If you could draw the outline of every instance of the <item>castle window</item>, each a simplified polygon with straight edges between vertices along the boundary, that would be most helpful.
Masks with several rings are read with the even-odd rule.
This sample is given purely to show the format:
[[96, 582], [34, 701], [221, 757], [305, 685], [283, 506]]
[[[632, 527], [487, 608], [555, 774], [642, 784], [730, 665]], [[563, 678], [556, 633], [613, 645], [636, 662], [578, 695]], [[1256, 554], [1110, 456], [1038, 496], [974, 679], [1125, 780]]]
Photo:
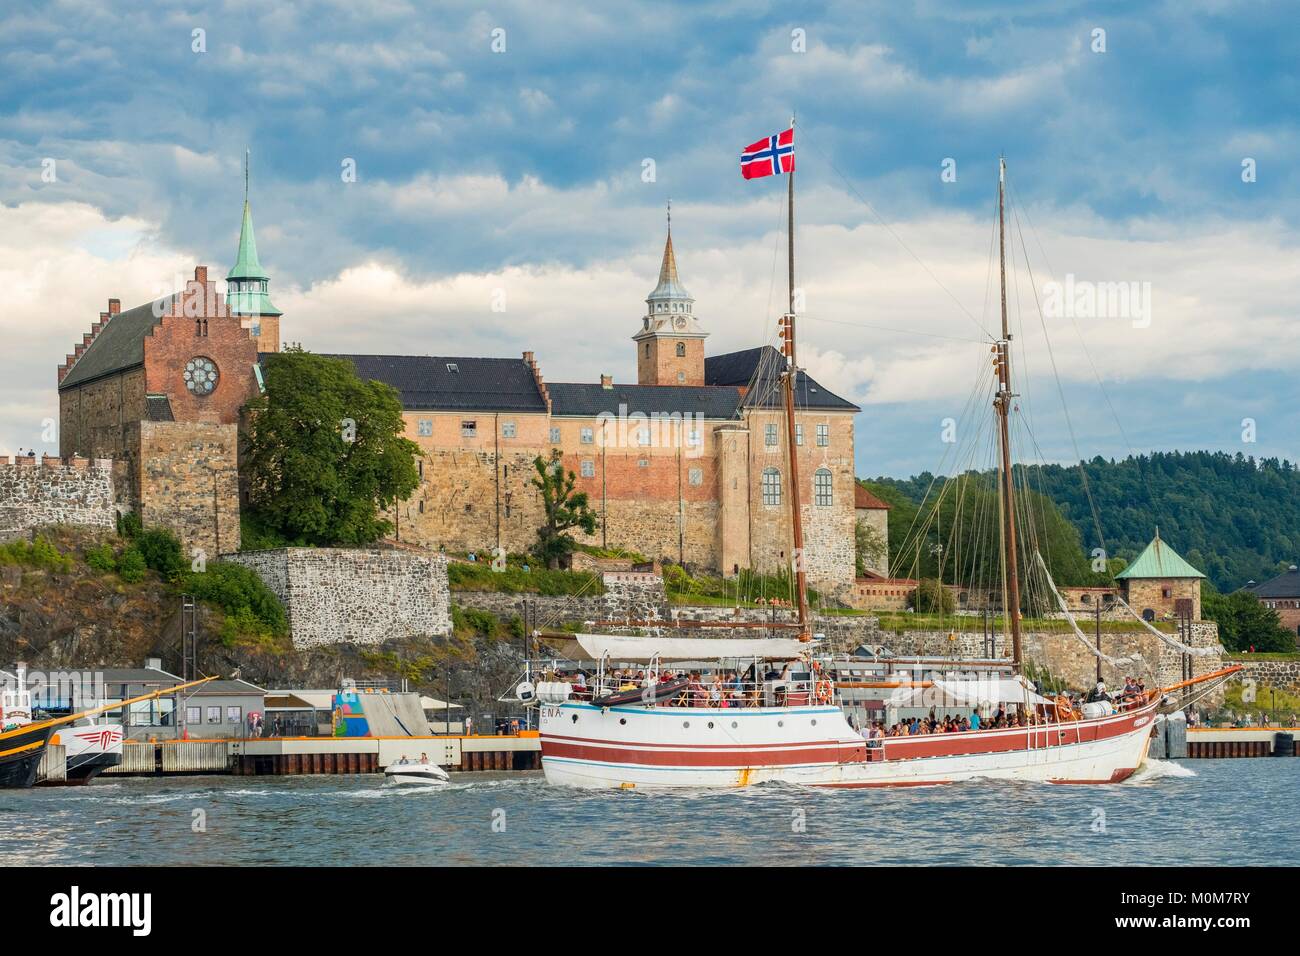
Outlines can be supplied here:
[[676, 353], [677, 357], [686, 357], [686, 344], [683, 342], [676, 342]]
[[774, 447], [778, 445], [778, 426], [774, 423], [765, 425], [765, 445], [769, 447]]
[[516, 423], [513, 421], [507, 421], [502, 423], [502, 437], [507, 438], [512, 438], [516, 437]]
[[1171, 597], [1171, 587], [1162, 587], [1162, 598], [1167, 599]]
[[819, 506], [828, 507], [833, 505], [833, 482], [831, 470], [822, 468], [816, 471], [814, 475], [814, 496], [815, 504]]
[[803, 424], [796, 424], [796, 446], [803, 446]]
[[650, 435], [649, 430], [644, 428], [638, 430], [636, 434], [637, 444], [641, 446], [648, 446], [650, 443]]
[[1081, 596], [1081, 603], [1086, 605], [1091, 603], [1091, 595], [1087, 593], [1083, 593]]
[[418, 435], [422, 437], [431, 437], [433, 430], [433, 423], [431, 419], [420, 419], [418, 422]]
[[781, 474], [776, 468], [768, 468], [763, 471], [761, 481], [762, 500], [764, 505], [781, 505]]
[[418, 501], [418, 512], [422, 515], [424, 512], [424, 507], [425, 503], [423, 499]]
[[687, 435], [687, 445], [693, 447], [698, 447], [703, 443], [698, 429], [691, 429]]
[[461, 421], [461, 431], [462, 437], [476, 437], [477, 433], [477, 428], [476, 421], [469, 420]]
[[583, 478], [592, 478], [595, 474], [594, 461], [591, 459], [582, 459], [580, 467], [580, 473]]
[[677, 374], [677, 380], [679, 384], [685, 384], [685, 373], [680, 370]]
[[688, 474], [688, 481], [691, 486], [698, 486], [702, 485], [703, 479], [703, 473], [701, 468], [690, 468]]
[[824, 423], [816, 425], [816, 443], [818, 447], [827, 447], [829, 444], [829, 425]]
[[422, 480], [424, 473], [423, 462], [423, 458], [419, 458], [417, 462], [418, 474]]
[[638, 460], [638, 468], [649, 468], [649, 460], [644, 458]]
[[646, 358], [650, 358], [650, 342], [646, 342], [644, 348], [644, 353]]
[[591, 428], [585, 427], [580, 430], [580, 442], [583, 444], [590, 444], [594, 443], [594, 430]]
[[552, 426], [550, 429], [550, 442], [555, 445], [558, 445], [561, 441], [561, 432], [559, 427]]

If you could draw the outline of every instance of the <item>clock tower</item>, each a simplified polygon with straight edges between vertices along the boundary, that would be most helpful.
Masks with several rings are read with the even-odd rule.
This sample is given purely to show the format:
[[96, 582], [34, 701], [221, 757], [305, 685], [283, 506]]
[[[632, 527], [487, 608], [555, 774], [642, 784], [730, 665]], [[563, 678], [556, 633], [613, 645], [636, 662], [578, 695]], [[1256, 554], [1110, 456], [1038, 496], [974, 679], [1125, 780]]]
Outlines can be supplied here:
[[647, 298], [647, 313], [643, 319], [643, 327], [633, 338], [637, 348], [638, 383], [642, 385], [704, 385], [704, 339], [708, 334], [699, 325], [693, 312], [694, 300], [679, 280], [671, 233], [671, 211], [669, 207], [667, 237], [658, 284]]

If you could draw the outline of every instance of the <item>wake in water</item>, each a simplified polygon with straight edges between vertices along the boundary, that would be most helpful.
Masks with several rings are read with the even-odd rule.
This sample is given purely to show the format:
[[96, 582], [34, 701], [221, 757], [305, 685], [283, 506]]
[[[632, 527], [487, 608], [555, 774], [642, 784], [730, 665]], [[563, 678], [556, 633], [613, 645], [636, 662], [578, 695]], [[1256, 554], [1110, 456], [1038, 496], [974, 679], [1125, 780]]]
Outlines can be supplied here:
[[1134, 784], [1150, 784], [1166, 778], [1190, 778], [1198, 776], [1196, 772], [1180, 763], [1170, 760], [1161, 760], [1148, 758], [1128, 782]]

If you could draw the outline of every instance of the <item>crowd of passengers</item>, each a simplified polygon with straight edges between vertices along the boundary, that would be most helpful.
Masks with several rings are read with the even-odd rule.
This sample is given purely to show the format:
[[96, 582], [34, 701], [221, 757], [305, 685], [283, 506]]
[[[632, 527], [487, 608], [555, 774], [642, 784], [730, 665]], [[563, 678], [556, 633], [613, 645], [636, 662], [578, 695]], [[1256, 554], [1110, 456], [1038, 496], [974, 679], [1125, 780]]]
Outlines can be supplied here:
[[[949, 715], [938, 717], [933, 707], [928, 717], [899, 721], [887, 729], [879, 721], [861, 732], [867, 739], [1023, 727], [1079, 719], [1082, 715], [1082, 703], [1108, 701], [1114, 709], [1123, 710], [1146, 699], [1145, 684], [1140, 678], [1128, 676], [1122, 690], [1112, 694], [1101, 681], [1085, 696], [1066, 692], [1059, 693], [1051, 705], [1032, 709], [1017, 704], [1015, 712], [1009, 712], [1002, 704], [991, 717], [981, 717], [977, 709], [964, 716]], [[744, 672], [726, 670], [710, 675], [667, 668], [656, 670], [614, 669], [599, 689], [588, 683], [588, 675], [581, 669], [556, 674], [557, 679], [571, 684], [573, 700], [592, 700], [598, 690], [603, 694], [647, 689], [689, 677], [687, 685], [670, 700], [658, 701], [666, 706], [727, 708], [760, 706], [763, 702], [761, 685], [755, 681], [756, 669], [752, 666]], [[780, 670], [770, 669], [762, 675], [763, 681], [785, 683], [795, 680], [789, 663]], [[800, 689], [806, 698], [811, 684], [805, 680], [790, 689], [781, 686], [776, 690], [778, 707], [788, 694]], [[1042, 687], [1036, 683], [1036, 690], [1042, 696]]]
[[[591, 700], [596, 695], [648, 689], [658, 685], [688, 679], [686, 686], [670, 700], [659, 701], [662, 705], [688, 707], [757, 707], [763, 703], [761, 685], [754, 679], [756, 670], [752, 667], [745, 671], [723, 670], [711, 674], [667, 668], [656, 670], [615, 669], [607, 675], [599, 689], [582, 669], [557, 674], [557, 679], [571, 683], [573, 700]], [[789, 682], [795, 680], [788, 663], [781, 670], [771, 669], [762, 674], [762, 681]], [[806, 680], [795, 685], [806, 694], [808, 689]], [[785, 688], [777, 688], [778, 697], [785, 693]]]

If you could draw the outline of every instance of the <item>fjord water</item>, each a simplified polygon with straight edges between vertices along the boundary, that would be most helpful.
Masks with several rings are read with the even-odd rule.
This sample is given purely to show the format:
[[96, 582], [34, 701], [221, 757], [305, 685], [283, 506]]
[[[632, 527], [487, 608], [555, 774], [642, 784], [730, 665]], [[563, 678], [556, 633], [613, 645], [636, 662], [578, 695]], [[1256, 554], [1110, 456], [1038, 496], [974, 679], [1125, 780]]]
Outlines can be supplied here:
[[442, 789], [386, 786], [380, 777], [218, 777], [101, 779], [88, 787], [0, 791], [0, 865], [240, 865], [605, 864], [747, 865], [826, 864], [1270, 865], [1300, 863], [1300, 828], [1293, 826], [1300, 806], [1300, 758], [1242, 760], [1153, 761], [1133, 780], [1120, 785], [1075, 787], [981, 781], [945, 787], [856, 791], [814, 791], [797, 787], [765, 786], [733, 791], [595, 792], [550, 788], [538, 774], [464, 774]]

